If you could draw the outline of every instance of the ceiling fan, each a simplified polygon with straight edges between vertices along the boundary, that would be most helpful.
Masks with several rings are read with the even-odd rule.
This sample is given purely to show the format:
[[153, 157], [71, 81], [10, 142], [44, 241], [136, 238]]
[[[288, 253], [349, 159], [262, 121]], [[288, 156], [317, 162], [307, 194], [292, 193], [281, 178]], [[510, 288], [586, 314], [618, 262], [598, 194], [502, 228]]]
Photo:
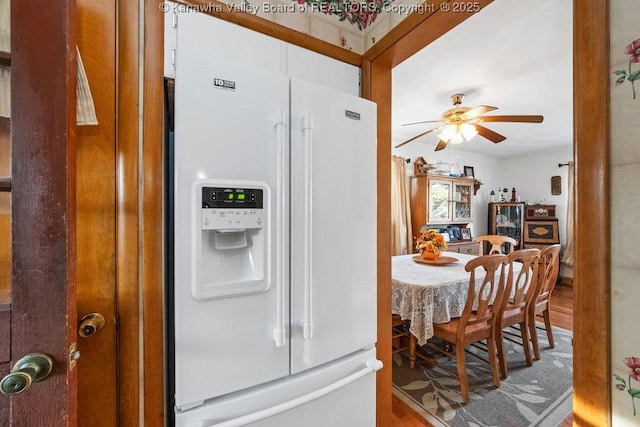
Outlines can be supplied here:
[[440, 120], [429, 120], [403, 124], [402, 126], [407, 126], [426, 123], [441, 123], [441, 125], [421, 133], [399, 144], [394, 148], [398, 148], [423, 136], [441, 129], [444, 131], [439, 135], [439, 141], [435, 149], [437, 151], [444, 149], [450, 141], [453, 144], [458, 144], [470, 139], [475, 135], [479, 135], [495, 143], [498, 143], [506, 139], [506, 137], [482, 125], [483, 123], [492, 122], [512, 122], [541, 123], [544, 117], [540, 115], [504, 115], [482, 116], [484, 114], [497, 109], [497, 107], [482, 105], [472, 108], [461, 105], [464, 94], [454, 94], [450, 98], [454, 106], [443, 113]]

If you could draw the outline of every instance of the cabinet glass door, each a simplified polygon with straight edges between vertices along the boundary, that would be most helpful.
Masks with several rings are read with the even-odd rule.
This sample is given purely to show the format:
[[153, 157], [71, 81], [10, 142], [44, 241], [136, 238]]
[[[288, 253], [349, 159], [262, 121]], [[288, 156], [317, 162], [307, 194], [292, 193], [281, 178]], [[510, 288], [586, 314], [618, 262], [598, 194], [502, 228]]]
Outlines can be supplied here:
[[472, 218], [472, 213], [471, 194], [472, 189], [471, 184], [459, 183], [453, 183], [453, 205], [452, 209], [453, 211], [453, 222], [470, 222]]
[[450, 198], [452, 184], [451, 181], [439, 180], [429, 180], [429, 202], [428, 200], [429, 208], [428, 223], [443, 223], [450, 222], [452, 217]]
[[514, 238], [520, 243], [522, 238], [523, 216], [523, 203], [496, 203], [494, 206], [494, 210], [493, 217], [495, 229], [495, 234], [507, 236]]

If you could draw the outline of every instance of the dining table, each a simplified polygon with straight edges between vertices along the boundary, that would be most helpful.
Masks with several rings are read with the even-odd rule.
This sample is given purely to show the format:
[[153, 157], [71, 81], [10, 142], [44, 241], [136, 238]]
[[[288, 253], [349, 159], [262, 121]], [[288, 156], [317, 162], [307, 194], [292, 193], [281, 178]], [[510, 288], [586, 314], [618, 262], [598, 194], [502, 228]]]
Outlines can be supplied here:
[[[466, 302], [469, 287], [470, 273], [465, 270], [465, 264], [478, 256], [454, 252], [442, 252], [440, 260], [424, 260], [418, 254], [392, 256], [392, 313], [400, 315], [401, 319], [409, 321], [410, 342], [409, 349], [409, 367], [414, 369], [417, 352], [427, 362], [428, 366], [435, 366], [434, 359], [429, 355], [421, 352], [420, 348], [434, 335], [434, 323], [446, 323], [453, 319], [462, 315]], [[519, 262], [515, 262], [504, 269], [505, 279], [509, 268], [517, 275], [523, 265]], [[480, 286], [484, 278], [484, 274], [476, 274], [476, 286]]]
[[454, 252], [441, 252], [441, 262], [430, 262], [421, 260], [419, 254], [392, 256], [392, 313], [400, 315], [402, 320], [410, 320], [409, 331], [416, 337], [418, 345], [423, 346], [434, 334], [433, 323], [447, 323], [453, 318], [461, 316], [466, 302], [470, 273], [464, 270], [466, 263], [477, 256]]

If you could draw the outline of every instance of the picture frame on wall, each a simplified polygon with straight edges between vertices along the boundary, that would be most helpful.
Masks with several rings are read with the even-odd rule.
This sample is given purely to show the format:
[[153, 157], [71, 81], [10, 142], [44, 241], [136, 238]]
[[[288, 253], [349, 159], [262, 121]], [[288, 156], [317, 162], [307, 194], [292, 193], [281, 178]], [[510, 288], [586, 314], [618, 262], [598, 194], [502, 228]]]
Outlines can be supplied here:
[[554, 195], [560, 195], [561, 193], [561, 176], [552, 176], [551, 179], [551, 194]]
[[469, 177], [475, 177], [474, 172], [474, 167], [472, 166], [464, 166], [464, 176]]

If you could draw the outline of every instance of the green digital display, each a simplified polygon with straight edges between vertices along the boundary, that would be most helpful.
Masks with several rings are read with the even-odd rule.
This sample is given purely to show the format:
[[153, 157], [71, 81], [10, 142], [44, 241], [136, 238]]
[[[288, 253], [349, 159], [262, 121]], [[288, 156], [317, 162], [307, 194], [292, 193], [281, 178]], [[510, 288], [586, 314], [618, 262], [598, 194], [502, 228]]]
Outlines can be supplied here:
[[246, 209], [261, 209], [263, 206], [263, 192], [261, 189], [245, 188], [211, 187], [202, 187], [202, 208], [223, 208]]
[[237, 200], [242, 201], [246, 200], [246, 194], [244, 193], [227, 193], [226, 195], [226, 199], [229, 200]]

